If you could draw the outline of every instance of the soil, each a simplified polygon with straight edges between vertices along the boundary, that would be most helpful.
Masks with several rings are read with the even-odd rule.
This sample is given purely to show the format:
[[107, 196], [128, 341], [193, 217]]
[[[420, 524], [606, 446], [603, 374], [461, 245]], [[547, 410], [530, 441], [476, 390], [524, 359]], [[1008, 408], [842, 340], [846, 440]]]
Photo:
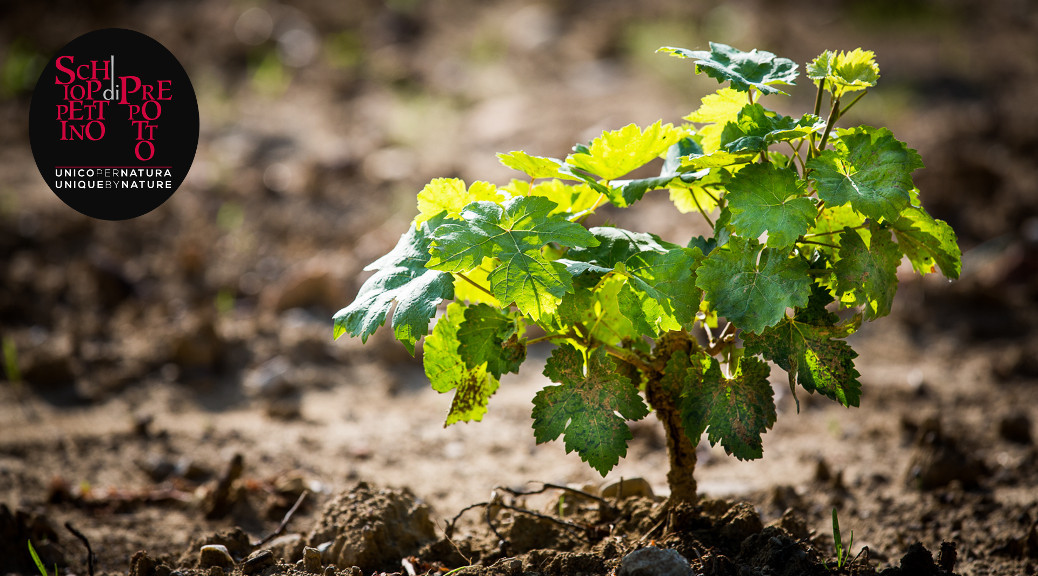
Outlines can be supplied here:
[[[1035, 574], [1038, 563], [1038, 335], [1038, 14], [1028, 2], [732, 2], [474, 2], [107, 2], [0, 5], [0, 124], [0, 333], [8, 353], [0, 391], [0, 574], [34, 574], [25, 540], [60, 574], [88, 574], [88, 542], [99, 574], [360, 574], [387, 573], [528, 574], [760, 574]], [[501, 182], [510, 177], [493, 153], [517, 149], [563, 156], [573, 143], [630, 122], [678, 121], [715, 85], [678, 60], [652, 55], [658, 44], [701, 47], [709, 40], [764, 49], [804, 62], [825, 49], [873, 48], [883, 71], [880, 85], [844, 122], [886, 125], [921, 154], [928, 168], [916, 177], [928, 209], [957, 230], [966, 264], [958, 282], [904, 272], [893, 314], [853, 336], [864, 392], [860, 408], [848, 410], [801, 392], [799, 413], [780, 370], [772, 373], [780, 417], [765, 439], [763, 460], [741, 463], [704, 443], [698, 449], [699, 505], [667, 505], [665, 439], [653, 419], [635, 424], [629, 454], [604, 481], [558, 443], [536, 446], [530, 428], [531, 398], [546, 383], [538, 365], [550, 351], [536, 346], [520, 375], [504, 379], [483, 422], [442, 427], [450, 399], [428, 389], [420, 363], [382, 331], [367, 341], [331, 338], [331, 314], [350, 301], [366, 276], [361, 268], [391, 247], [415, 213], [414, 195], [431, 177], [452, 176]], [[201, 107], [201, 139], [191, 174], [169, 202], [148, 215], [126, 222], [94, 221], [67, 208], [46, 188], [31, 158], [26, 117], [37, 68], [66, 42], [88, 30], [115, 26], [137, 29], [159, 40], [178, 57], [192, 79]], [[633, 210], [600, 218], [679, 241], [703, 230], [671, 209], [664, 193], [651, 193]], [[832, 526], [835, 508], [845, 546], [853, 529], [850, 566], [837, 568]], [[815, 91], [802, 85], [792, 101], [802, 111]]]

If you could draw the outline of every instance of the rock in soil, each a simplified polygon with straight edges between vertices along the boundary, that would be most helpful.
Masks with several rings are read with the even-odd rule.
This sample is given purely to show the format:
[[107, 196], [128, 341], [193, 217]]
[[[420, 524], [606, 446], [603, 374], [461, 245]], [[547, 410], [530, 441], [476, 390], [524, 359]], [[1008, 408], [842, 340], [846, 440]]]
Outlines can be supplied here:
[[239, 526], [229, 530], [220, 531], [214, 534], [206, 535], [192, 540], [187, 550], [180, 558], [178, 566], [189, 566], [202, 567], [197, 565], [201, 559], [201, 548], [211, 545], [217, 545], [223, 547], [232, 559], [232, 567], [234, 557], [240, 558], [245, 557], [253, 551], [249, 536]]
[[265, 569], [270, 566], [273, 566], [276, 562], [274, 555], [270, 549], [263, 549], [255, 552], [245, 559], [242, 565], [241, 569], [243, 576], [250, 576]]
[[639, 477], [622, 479], [604, 484], [601, 490], [601, 496], [605, 498], [621, 499], [631, 497], [639, 497], [654, 498], [654, 493], [651, 486], [648, 481]]
[[630, 553], [623, 558], [617, 571], [617, 576], [696, 576], [688, 561], [675, 550], [658, 548], [653, 546], [649, 546]]
[[320, 547], [321, 543], [332, 542], [322, 554], [324, 563], [333, 564], [343, 570], [357, 565], [366, 573], [376, 570], [394, 570], [399, 567], [399, 559], [415, 554], [422, 545], [435, 540], [435, 528], [430, 518], [429, 509], [408, 490], [377, 489], [361, 481], [353, 488], [343, 492], [328, 503], [307, 539], [310, 546]]
[[201, 568], [208, 568], [216, 566], [223, 568], [233, 568], [234, 562], [226, 546], [213, 544], [200, 547], [198, 566]]

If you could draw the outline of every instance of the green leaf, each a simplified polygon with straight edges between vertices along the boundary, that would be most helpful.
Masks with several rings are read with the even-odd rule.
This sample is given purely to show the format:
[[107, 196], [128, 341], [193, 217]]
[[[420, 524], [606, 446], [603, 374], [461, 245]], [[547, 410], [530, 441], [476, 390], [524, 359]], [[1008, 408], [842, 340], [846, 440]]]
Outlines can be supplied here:
[[866, 51], [858, 48], [850, 52], [841, 52], [825, 51], [807, 66], [806, 70], [807, 76], [813, 80], [816, 86], [824, 79], [826, 83], [826, 87], [837, 99], [847, 93], [863, 90], [876, 85], [879, 78], [879, 68], [875, 60], [875, 54], [871, 51]]
[[724, 246], [713, 250], [698, 269], [696, 285], [703, 290], [713, 309], [743, 330], [756, 333], [779, 322], [783, 317], [787, 308], [803, 306], [807, 303], [812, 283], [808, 273], [809, 263], [798, 257], [788, 257], [788, 251], [766, 248], [762, 249], [756, 240], [732, 236]]
[[818, 156], [808, 161], [807, 166], [820, 198], [835, 207], [848, 203], [857, 211], [873, 219], [884, 219], [891, 222], [897, 219], [902, 210], [910, 205], [910, 191], [914, 189], [911, 173], [923, 165], [918, 153], [894, 138], [891, 132], [884, 128], [859, 127], [848, 130], [840, 130], [834, 150], [825, 150]]
[[957, 279], [961, 271], [961, 252], [953, 229], [946, 222], [932, 217], [923, 208], [914, 206], [905, 210], [893, 224], [894, 233], [900, 248], [909, 259], [914, 269], [921, 274], [935, 272], [935, 264], [947, 278]]
[[614, 346], [620, 345], [625, 341], [635, 339], [643, 335], [621, 311], [620, 291], [625, 287], [625, 280], [622, 276], [612, 275], [602, 279], [590, 289], [577, 289], [574, 294], [567, 294], [558, 308], [558, 315], [563, 326], [581, 325], [592, 339]]
[[836, 324], [836, 317], [824, 309], [824, 303], [833, 299], [825, 290], [816, 290], [812, 297], [812, 304], [792, 318], [786, 317], [777, 325], [767, 329], [759, 335], [745, 335], [744, 340], [747, 355], [761, 354], [765, 359], [773, 362], [788, 373], [790, 388], [796, 398], [795, 385], [799, 383], [808, 392], [817, 392], [846, 406], [859, 406], [861, 388], [853, 361], [858, 356], [843, 339], [855, 330], [856, 324]]
[[560, 385], [546, 387], [536, 394], [532, 414], [536, 443], [544, 443], [563, 436], [567, 452], [576, 451], [585, 462], [604, 476], [626, 455], [628, 441], [633, 437], [625, 420], [643, 419], [648, 413], [648, 409], [630, 380], [618, 372], [616, 364], [601, 347], [592, 349], [588, 355], [586, 370], [583, 355], [570, 345], [564, 345], [554, 350], [544, 369], [544, 375]]
[[735, 120], [727, 123], [721, 132], [720, 147], [729, 152], [747, 151], [762, 152], [775, 143], [801, 138], [824, 129], [826, 122], [814, 114], [807, 114], [798, 120], [772, 112], [755, 103], [744, 106]]
[[698, 310], [703, 293], [695, 287], [696, 271], [704, 257], [701, 251], [695, 248], [675, 248], [663, 253], [646, 251], [630, 256], [624, 264], [630, 287], [641, 294], [634, 294], [640, 305], [636, 308], [629, 305], [624, 307], [626, 314], [633, 319], [643, 318], [646, 325], [653, 328], [645, 334], [657, 335], [665, 331], [680, 329], [681, 325], [691, 325]]
[[889, 314], [898, 283], [896, 272], [902, 255], [897, 245], [892, 241], [890, 231], [872, 225], [869, 246], [867, 246], [857, 231], [846, 227], [840, 235], [839, 259], [835, 262], [834, 269], [837, 282], [837, 292], [842, 295], [842, 302], [848, 306], [865, 305], [864, 314], [866, 320], [872, 320]]
[[572, 154], [565, 160], [567, 164], [595, 175], [602, 179], [610, 181], [621, 177], [664, 154], [670, 146], [682, 138], [684, 134], [682, 130], [658, 121], [643, 130], [633, 123], [618, 130], [605, 132], [590, 143], [586, 150]]
[[560, 169], [563, 161], [553, 158], [534, 156], [530, 155], [523, 151], [515, 151], [508, 153], [498, 153], [497, 156], [502, 165], [526, 173], [531, 179], [542, 178], [557, 178], [562, 176]]
[[775, 87], [771, 84], [793, 84], [798, 75], [796, 62], [785, 58], [781, 58], [770, 52], [754, 50], [744, 52], [723, 44], [710, 42], [710, 51], [694, 51], [682, 48], [662, 47], [656, 52], [664, 52], [678, 57], [696, 60], [696, 73], [704, 72], [709, 76], [721, 82], [729, 81], [732, 88], [744, 92], [749, 91], [750, 87], [756, 88], [763, 95], [787, 93]]
[[601, 266], [611, 268], [620, 262], [624, 262], [633, 255], [648, 251], [663, 253], [678, 246], [664, 241], [654, 234], [640, 233], [614, 227], [594, 227], [589, 230], [597, 242], [593, 245], [585, 248], [575, 248], [567, 251], [567, 258], [574, 260], [588, 262], [593, 262]]
[[365, 268], [377, 272], [363, 283], [357, 296], [351, 304], [337, 312], [334, 317], [334, 337], [338, 338], [344, 333], [361, 337], [363, 341], [384, 323], [395, 300], [397, 304], [391, 321], [395, 337], [403, 343], [413, 356], [416, 341], [428, 333], [429, 322], [440, 302], [454, 298], [453, 280], [449, 274], [427, 269], [426, 265], [430, 258], [428, 250], [432, 240], [432, 231], [441, 225], [446, 217], [441, 214], [418, 226], [412, 226], [401, 237], [394, 249]]
[[444, 427], [460, 421], [480, 421], [486, 412], [489, 399], [499, 387], [499, 380], [488, 372], [486, 362], [473, 366], [468, 365], [465, 353], [459, 354], [459, 348], [463, 345], [459, 337], [461, 322], [467, 313], [463, 304], [453, 303], [447, 307], [445, 315], [439, 319], [432, 333], [428, 338], [424, 346], [424, 369], [433, 389], [443, 394], [454, 389], [455, 393]]
[[500, 262], [488, 275], [491, 292], [503, 303], [515, 303], [521, 312], [536, 320], [542, 316], [554, 312], [558, 299], [571, 290], [572, 280], [564, 265], [546, 259], [540, 249], [551, 242], [565, 246], [578, 247], [595, 246], [598, 241], [585, 228], [558, 215], [549, 216], [557, 204], [543, 197], [530, 196], [509, 199], [502, 205], [490, 202], [473, 202], [462, 211], [463, 223], [445, 222], [436, 229], [428, 268], [450, 272], [462, 272], [473, 268], [485, 258], [497, 258]]
[[[682, 159], [687, 156], [695, 154], [703, 154], [703, 149], [694, 137], [684, 137], [670, 146], [667, 151], [660, 173], [660, 177], [677, 175], [682, 173]], [[691, 175], [694, 180], [687, 180], [687, 183], [706, 176], [706, 172], [702, 172], [704, 173]]]
[[526, 347], [519, 340], [517, 319], [506, 311], [484, 304], [478, 304], [464, 309], [464, 321], [457, 330], [457, 338], [459, 342], [458, 353], [463, 359], [467, 368], [475, 368], [482, 365], [497, 378], [508, 372], [517, 373], [526, 356]]
[[746, 151], [730, 152], [723, 150], [719, 150], [707, 154], [699, 155], [693, 154], [684, 158], [682, 168], [689, 171], [710, 168], [724, 168], [752, 162], [758, 155], [755, 151]]
[[459, 218], [463, 208], [473, 201], [485, 200], [499, 202], [504, 198], [497, 192], [497, 188], [492, 184], [480, 181], [474, 182], [467, 190], [464, 181], [456, 178], [437, 178], [429, 182], [417, 195], [419, 213], [414, 222], [419, 225], [446, 210], [448, 218]]
[[728, 185], [727, 198], [732, 215], [731, 223], [738, 235], [754, 239], [767, 232], [767, 246], [774, 248], [791, 247], [801, 235], [805, 234], [814, 221], [817, 211], [813, 200], [803, 197], [806, 185], [790, 170], [769, 163], [748, 165], [732, 177]]
[[717, 360], [701, 351], [690, 358], [682, 354], [674, 354], [668, 362], [663, 385], [673, 393], [680, 390], [679, 407], [686, 433], [694, 443], [698, 443], [700, 434], [705, 430], [711, 445], [721, 444], [727, 453], [741, 460], [756, 459], [763, 456], [761, 435], [775, 423], [776, 415], [772, 389], [768, 379], [770, 370], [767, 364], [753, 357], [743, 357], [734, 373], [729, 378], [723, 375]]

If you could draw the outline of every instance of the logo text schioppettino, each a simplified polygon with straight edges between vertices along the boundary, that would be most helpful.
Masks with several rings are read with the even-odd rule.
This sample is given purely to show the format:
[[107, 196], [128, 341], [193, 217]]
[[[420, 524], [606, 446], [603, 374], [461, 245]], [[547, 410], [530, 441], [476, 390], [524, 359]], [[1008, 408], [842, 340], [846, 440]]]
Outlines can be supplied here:
[[[77, 62], [72, 54], [57, 57], [54, 83], [63, 89], [63, 103], [57, 104], [57, 118], [60, 140], [101, 141], [105, 135], [107, 121], [128, 121], [136, 138], [132, 145], [135, 158], [142, 162], [149, 162], [154, 156], [163, 102], [173, 101], [174, 88], [172, 79], [161, 79], [148, 84], [135, 75], [116, 75], [116, 57], [113, 53], [108, 59]], [[118, 177], [120, 180], [98, 182], [103, 188], [118, 185], [125, 187], [171, 188], [171, 167], [103, 166], [55, 166], [56, 178], [95, 178]], [[112, 110], [113, 104], [124, 109]]]

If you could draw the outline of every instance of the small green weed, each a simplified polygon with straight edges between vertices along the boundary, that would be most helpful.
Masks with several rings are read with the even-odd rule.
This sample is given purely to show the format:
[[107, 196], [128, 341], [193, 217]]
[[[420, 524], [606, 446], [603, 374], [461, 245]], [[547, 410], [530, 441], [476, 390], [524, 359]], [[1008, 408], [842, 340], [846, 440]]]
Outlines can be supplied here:
[[[42, 576], [49, 576], [44, 565], [42, 561], [35, 550], [32, 544], [31, 540], [27, 540], [28, 548], [31, 556], [38, 569]], [[58, 572], [55, 564], [54, 571], [54, 575], [57, 576]]]

